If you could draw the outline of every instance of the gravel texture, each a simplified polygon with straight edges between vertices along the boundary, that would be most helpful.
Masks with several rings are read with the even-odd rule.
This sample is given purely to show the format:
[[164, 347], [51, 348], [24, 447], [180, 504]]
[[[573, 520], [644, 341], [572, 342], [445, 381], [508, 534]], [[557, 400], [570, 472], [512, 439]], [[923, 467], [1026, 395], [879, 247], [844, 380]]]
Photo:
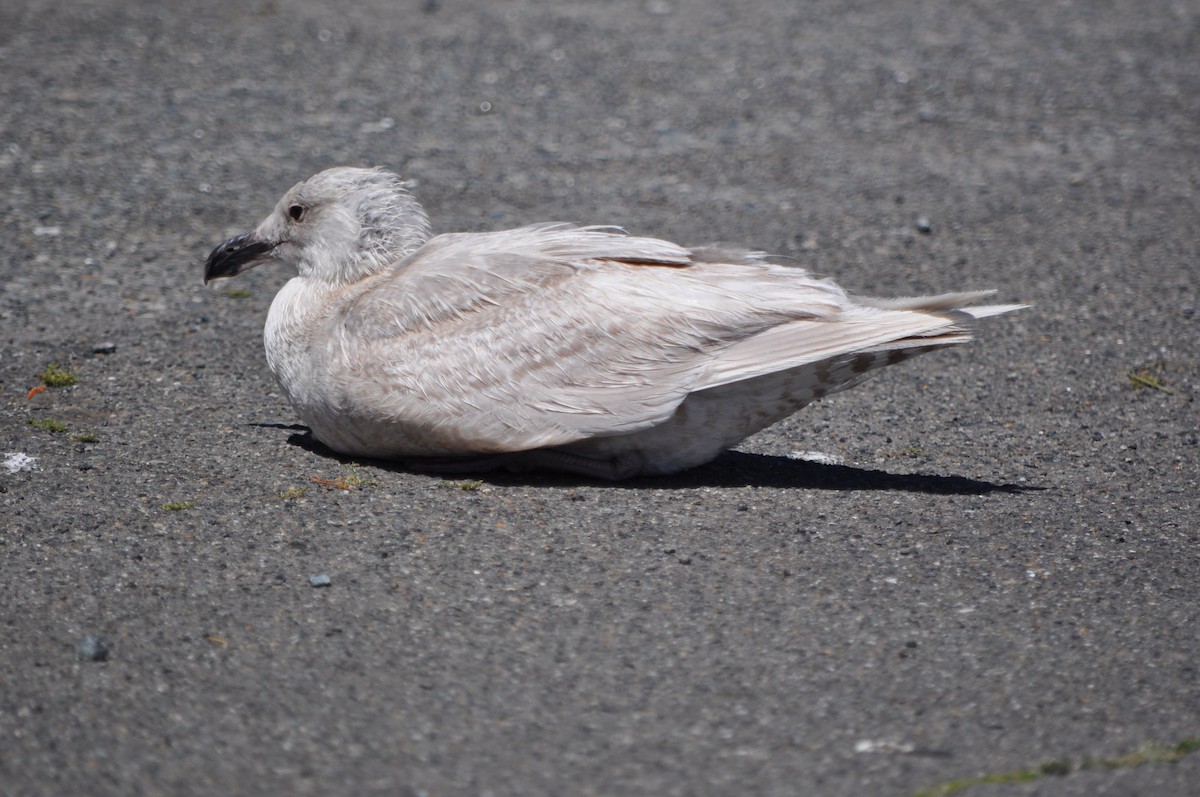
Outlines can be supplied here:
[[[1189, 2], [787, 2], [378, 0], [343, 8], [304, 0], [194, 3], [9, 1], [0, 6], [0, 526], [0, 794], [700, 795], [910, 795], [961, 779], [1068, 759], [1070, 774], [963, 789], [969, 795], [1195, 794], [1199, 752], [1171, 762], [1078, 771], [1080, 764], [1200, 736], [1200, 475], [1200, 299], [1200, 8]], [[386, 165], [411, 177], [438, 230], [484, 230], [550, 219], [614, 224], [687, 243], [733, 241], [772, 251], [867, 294], [896, 295], [988, 287], [1034, 308], [983, 324], [977, 345], [924, 358], [807, 410], [694, 473], [617, 485], [540, 475], [445, 479], [335, 458], [306, 438], [266, 370], [260, 334], [268, 303], [287, 275], [266, 269], [205, 289], [200, 270], [210, 247], [258, 222], [291, 184], [332, 164]], [[77, 383], [32, 393], [51, 363], [75, 372]], [[82, 655], [90, 637], [106, 655]]]

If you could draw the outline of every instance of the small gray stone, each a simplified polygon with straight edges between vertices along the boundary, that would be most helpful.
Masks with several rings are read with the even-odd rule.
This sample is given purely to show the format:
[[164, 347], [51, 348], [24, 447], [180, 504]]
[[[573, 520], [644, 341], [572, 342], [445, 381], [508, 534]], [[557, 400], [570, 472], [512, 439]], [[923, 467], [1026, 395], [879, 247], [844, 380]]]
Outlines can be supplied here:
[[113, 342], [106, 342], [95, 343], [92, 347], [92, 352], [95, 354], [105, 355], [115, 353], [117, 349], [117, 345]]
[[926, 217], [922, 216], [916, 220], [916, 228], [919, 233], [926, 235], [932, 234], [932, 228], [930, 220]]
[[331, 586], [332, 581], [329, 575], [323, 574], [320, 574], [309, 577], [309, 583], [311, 587], [326, 587]]
[[77, 647], [77, 652], [78, 658], [82, 661], [89, 661], [102, 662], [107, 660], [110, 652], [107, 643], [101, 638], [87, 634], [82, 640]]

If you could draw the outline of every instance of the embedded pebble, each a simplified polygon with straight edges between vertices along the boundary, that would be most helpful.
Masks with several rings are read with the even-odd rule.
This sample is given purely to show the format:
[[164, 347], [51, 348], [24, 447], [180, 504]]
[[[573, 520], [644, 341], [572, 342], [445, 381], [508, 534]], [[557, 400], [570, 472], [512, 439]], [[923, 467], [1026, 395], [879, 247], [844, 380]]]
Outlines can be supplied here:
[[82, 639], [77, 648], [77, 652], [78, 658], [82, 661], [91, 661], [100, 662], [107, 661], [110, 651], [108, 645], [103, 639], [91, 635], [87, 635]]
[[926, 235], [932, 234], [932, 228], [930, 220], [926, 217], [922, 216], [916, 220], [916, 228], [919, 233]]
[[24, 471], [31, 471], [35, 469], [36, 459], [22, 452], [8, 452], [0, 465], [7, 473], [12, 474]]
[[310, 576], [309, 581], [310, 586], [315, 587], [326, 587], [331, 586], [332, 581], [329, 575], [323, 574]]
[[94, 344], [91, 351], [95, 354], [112, 354], [117, 350], [117, 346], [115, 343], [106, 341]]

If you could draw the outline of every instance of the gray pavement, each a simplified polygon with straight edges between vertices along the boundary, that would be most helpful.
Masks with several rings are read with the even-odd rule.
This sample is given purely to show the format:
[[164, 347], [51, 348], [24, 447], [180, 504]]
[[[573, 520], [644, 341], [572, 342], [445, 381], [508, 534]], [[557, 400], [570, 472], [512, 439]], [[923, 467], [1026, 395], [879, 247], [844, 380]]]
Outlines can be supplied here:
[[[0, 457], [0, 794], [893, 795], [1196, 794], [1198, 754], [1171, 748], [1200, 735], [1198, 494], [1200, 334], [1200, 7], [1191, 2], [567, 2], [432, 0], [350, 6], [279, 0], [185, 3], [9, 1], [0, 6]], [[992, 287], [1034, 309], [985, 323], [975, 346], [924, 358], [806, 411], [692, 474], [615, 485], [543, 475], [445, 479], [335, 458], [307, 440], [266, 370], [259, 333], [272, 296], [288, 275], [261, 269], [215, 289], [201, 286], [201, 265], [211, 246], [257, 222], [292, 183], [332, 164], [386, 165], [411, 177], [438, 230], [483, 230], [551, 219], [613, 224], [687, 243], [730, 241], [770, 250], [868, 294], [905, 294]], [[30, 395], [50, 362], [70, 368], [79, 382]], [[844, 464], [823, 465], [792, 458], [792, 451], [821, 451]], [[1062, 761], [1027, 783], [1004, 776]]]

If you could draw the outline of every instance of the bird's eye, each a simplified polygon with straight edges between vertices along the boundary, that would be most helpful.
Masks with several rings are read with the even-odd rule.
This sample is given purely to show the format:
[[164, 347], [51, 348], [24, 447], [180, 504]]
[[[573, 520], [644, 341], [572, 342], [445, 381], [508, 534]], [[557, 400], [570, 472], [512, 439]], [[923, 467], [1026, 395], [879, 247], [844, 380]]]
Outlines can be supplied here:
[[289, 217], [294, 221], [298, 222], [302, 220], [305, 212], [305, 208], [298, 204], [296, 204], [289, 207], [288, 212]]

